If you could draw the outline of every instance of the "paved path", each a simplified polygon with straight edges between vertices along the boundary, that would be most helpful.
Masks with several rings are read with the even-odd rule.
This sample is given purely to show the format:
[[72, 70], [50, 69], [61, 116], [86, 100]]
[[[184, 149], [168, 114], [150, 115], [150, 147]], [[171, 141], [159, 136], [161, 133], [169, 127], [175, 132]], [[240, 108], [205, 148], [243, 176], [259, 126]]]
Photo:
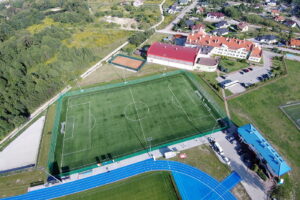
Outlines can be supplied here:
[[[158, 30], [157, 32], [166, 33], [172, 32], [172, 33], [169, 34], [171, 34], [174, 32], [172, 30], [174, 25], [178, 23], [186, 14], [188, 12], [194, 8], [195, 8], [198, 2], [197, 0], [194, 0], [189, 6], [185, 7], [175, 19], [168, 25], [163, 29], [162, 30]], [[180, 33], [175, 32], [175, 34], [179, 34]]]
[[163, 0], [159, 5], [160, 12], [161, 14], [161, 18], [160, 22], [159, 22], [151, 27], [151, 29], [154, 28], [152, 29], [156, 29], [156, 27], [160, 25], [164, 20], [165, 18], [163, 14], [163, 8], [162, 7], [166, 0]]

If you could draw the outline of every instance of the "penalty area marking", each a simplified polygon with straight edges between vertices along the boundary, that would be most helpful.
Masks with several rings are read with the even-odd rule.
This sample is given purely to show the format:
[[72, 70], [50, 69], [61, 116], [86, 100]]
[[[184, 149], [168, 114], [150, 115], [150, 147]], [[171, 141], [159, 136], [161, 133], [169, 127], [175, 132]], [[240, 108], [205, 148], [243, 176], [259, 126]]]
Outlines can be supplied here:
[[[69, 107], [69, 100], [71, 99], [68, 99], [66, 115], [66, 124], [68, 120], [68, 115], [69, 109], [74, 109], [72, 108], [87, 104], [89, 105], [88, 108], [88, 115], [89, 121], [88, 119], [89, 128], [88, 132], [89, 138], [89, 144], [88, 148], [82, 149], [78, 151], [74, 151], [66, 153], [64, 153], [65, 143], [66, 139], [67, 140], [73, 139], [74, 135], [75, 124], [75, 120], [73, 120], [72, 133], [72, 137], [65, 138], [66, 134], [64, 134], [62, 148], [61, 165], [61, 169], [63, 166], [63, 161], [65, 156], [69, 156], [73, 154], [82, 152], [90, 150], [92, 145], [91, 129], [95, 127], [96, 120], [94, 116], [92, 116], [90, 106], [90, 101], [83, 103], [72, 105], [71, 103]], [[91, 121], [91, 116], [93, 117], [95, 122], [94, 121], [93, 127]], [[75, 119], [73, 116], [71, 117], [74, 119]], [[66, 126], [67, 128], [67, 123]], [[66, 132], [67, 134], [67, 129]]]

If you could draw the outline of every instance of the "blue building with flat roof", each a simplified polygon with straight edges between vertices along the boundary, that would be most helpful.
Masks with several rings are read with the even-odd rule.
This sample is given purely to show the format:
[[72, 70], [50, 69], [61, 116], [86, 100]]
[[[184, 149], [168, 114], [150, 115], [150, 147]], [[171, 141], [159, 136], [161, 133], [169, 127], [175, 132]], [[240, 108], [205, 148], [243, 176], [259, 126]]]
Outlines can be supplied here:
[[286, 162], [270, 144], [259, 132], [252, 124], [248, 124], [238, 128], [238, 133], [240, 137], [243, 141], [246, 144], [255, 152], [262, 162], [270, 172], [272, 174], [275, 176], [280, 176], [290, 171], [291, 169], [289, 165]]

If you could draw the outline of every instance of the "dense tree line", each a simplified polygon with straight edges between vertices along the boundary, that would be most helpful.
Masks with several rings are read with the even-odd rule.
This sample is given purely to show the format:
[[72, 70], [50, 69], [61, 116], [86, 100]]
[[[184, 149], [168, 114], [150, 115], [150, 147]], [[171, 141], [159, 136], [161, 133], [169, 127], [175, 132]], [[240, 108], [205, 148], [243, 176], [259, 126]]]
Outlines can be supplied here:
[[62, 41], [71, 37], [70, 30], [54, 26], [48, 27], [34, 34], [27, 31], [26, 28], [34, 24], [39, 24], [47, 15], [44, 11], [49, 8], [60, 5], [63, 9], [63, 12], [48, 15], [51, 18], [62, 23], [88, 23], [94, 19], [89, 15], [87, 4], [82, 1], [77, 0], [59, 1], [55, 5], [51, 4], [39, 4], [32, 0], [13, 2], [8, 9], [4, 7], [0, 7], [2, 13], [6, 13], [5, 17], [0, 19], [0, 139], [4, 137], [8, 132], [28, 119], [30, 112], [40, 105], [56, 93], [79, 74], [90, 63], [97, 58], [90, 49], [84, 48], [67, 47]]

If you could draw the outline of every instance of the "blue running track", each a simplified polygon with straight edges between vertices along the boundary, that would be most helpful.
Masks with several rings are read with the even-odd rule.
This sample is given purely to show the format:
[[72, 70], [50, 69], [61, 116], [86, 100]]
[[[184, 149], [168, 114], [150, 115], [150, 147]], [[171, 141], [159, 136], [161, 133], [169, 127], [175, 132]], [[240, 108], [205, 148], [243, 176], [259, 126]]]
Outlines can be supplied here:
[[[164, 161], [160, 160], [156, 161], [150, 159], [104, 173], [71, 182], [66, 183], [42, 189], [29, 192], [25, 194], [17, 196], [6, 198], [8, 200], [18, 199], [31, 200], [40, 200], [57, 198], [97, 187], [101, 186], [134, 176], [140, 174], [147, 172], [156, 171], [172, 171], [175, 176], [179, 174], [187, 176], [191, 178], [195, 181], [204, 184], [209, 197], [216, 197], [213, 199], [222, 199], [226, 200], [235, 199], [233, 195], [229, 191], [235, 181], [236, 176], [229, 176], [229, 180], [226, 179], [221, 183], [207, 174], [199, 170], [198, 169], [182, 163], [173, 161]], [[234, 182], [230, 180], [234, 178]]]

